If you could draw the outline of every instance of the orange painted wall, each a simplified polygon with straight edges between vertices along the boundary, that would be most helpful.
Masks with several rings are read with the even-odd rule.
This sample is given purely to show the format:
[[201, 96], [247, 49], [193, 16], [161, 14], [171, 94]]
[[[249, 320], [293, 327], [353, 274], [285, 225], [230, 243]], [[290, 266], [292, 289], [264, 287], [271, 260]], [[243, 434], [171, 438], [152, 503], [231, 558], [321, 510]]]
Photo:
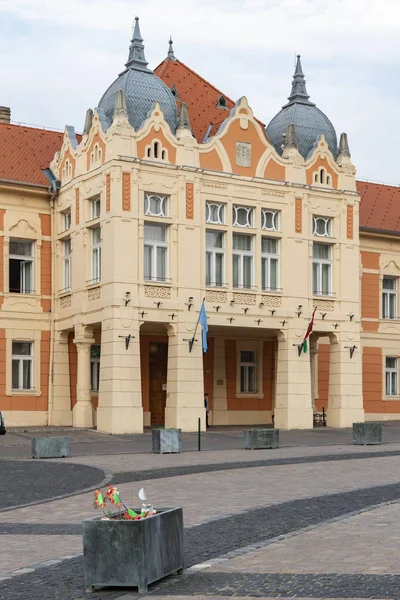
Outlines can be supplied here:
[[363, 272], [361, 282], [361, 314], [362, 318], [370, 318], [379, 319], [379, 298], [380, 274], [368, 273]]
[[41, 222], [41, 231], [43, 236], [51, 236], [51, 216], [47, 214], [44, 214], [40, 213], [39, 215]]
[[206, 169], [211, 170], [222, 172], [223, 170], [222, 162], [217, 151], [214, 149], [207, 152], [199, 152], [199, 156], [200, 166], [202, 169]]
[[64, 156], [64, 157], [59, 167], [59, 174], [60, 180], [62, 177], [62, 172], [64, 168], [66, 160], [69, 159], [72, 167], [72, 180], [75, 176], [75, 164], [76, 162], [69, 149], [68, 149]]
[[318, 347], [318, 393], [319, 397], [316, 401], [316, 405], [318, 412], [322, 412], [323, 407], [327, 412], [328, 404], [329, 382], [330, 347], [330, 344], [320, 344]]
[[363, 394], [364, 408], [366, 412], [379, 413], [385, 412], [383, 406], [387, 403], [382, 402], [383, 377], [382, 356], [382, 352], [381, 348], [369, 347], [363, 347], [362, 354], [363, 376]]
[[275, 376], [275, 344], [272, 342], [264, 342], [263, 347], [263, 390], [264, 398], [259, 400], [259, 410], [272, 410]]
[[146, 146], [150, 144], [155, 139], [159, 140], [164, 148], [168, 149], [168, 159], [171, 164], [176, 164], [176, 148], [168, 141], [163, 132], [161, 128], [158, 132], [155, 132], [153, 127], [150, 131], [141, 141], [137, 142], [137, 150], [139, 158], [147, 158], [145, 154], [146, 152]]
[[41, 255], [41, 295], [51, 296], [51, 242], [46, 240], [42, 242]]
[[97, 133], [94, 137], [90, 146], [87, 150], [86, 162], [87, 170], [88, 172], [90, 168], [91, 151], [92, 152], [94, 147], [97, 143], [99, 147], [100, 147], [102, 152], [101, 155], [101, 164], [104, 163], [105, 159], [106, 147], [105, 143], [102, 139], [100, 135]]
[[319, 170], [321, 167], [325, 169], [326, 173], [331, 176], [332, 184], [333, 189], [337, 189], [338, 183], [338, 175], [331, 169], [327, 160], [319, 156], [313, 165], [306, 170], [306, 180], [308, 185], [314, 185], [313, 176], [314, 172]]
[[278, 164], [275, 160], [271, 158], [268, 162], [265, 169], [264, 174], [264, 178], [269, 179], [281, 181], [285, 181], [286, 175], [286, 170], [284, 166]]
[[5, 396], [6, 386], [6, 342], [5, 329], [0, 329], [0, 410], [11, 410], [11, 398]]
[[75, 335], [71, 332], [68, 337], [68, 349], [69, 359], [70, 381], [70, 390], [71, 406], [71, 410], [77, 402], [77, 388], [76, 390], [77, 382], [77, 349], [73, 341]]
[[361, 256], [362, 267], [365, 269], [369, 269], [378, 270], [378, 272], [380, 267], [379, 263], [380, 259], [380, 254], [378, 253], [370, 252], [366, 251], [362, 251], [360, 252]]
[[41, 354], [40, 361], [41, 359], [40, 367], [41, 389], [41, 396], [35, 398], [36, 410], [48, 410], [48, 399], [49, 383], [50, 361], [50, 331], [41, 331]]
[[[260, 138], [254, 124], [249, 121], [248, 124], [248, 128], [245, 130], [240, 127], [240, 120], [236, 120], [228, 127], [226, 134], [221, 137], [221, 142], [225, 149], [229, 158], [231, 164], [231, 168], [233, 173], [245, 176], [255, 176], [257, 167], [260, 159], [266, 148], [266, 143], [263, 143]], [[244, 167], [236, 165], [236, 142], [244, 142], [251, 143], [251, 167]]]
[[214, 338], [207, 338], [208, 345], [208, 349], [207, 353], [203, 353], [203, 361], [204, 383], [204, 393], [208, 393], [209, 401], [209, 410], [213, 410], [213, 393], [214, 371]]

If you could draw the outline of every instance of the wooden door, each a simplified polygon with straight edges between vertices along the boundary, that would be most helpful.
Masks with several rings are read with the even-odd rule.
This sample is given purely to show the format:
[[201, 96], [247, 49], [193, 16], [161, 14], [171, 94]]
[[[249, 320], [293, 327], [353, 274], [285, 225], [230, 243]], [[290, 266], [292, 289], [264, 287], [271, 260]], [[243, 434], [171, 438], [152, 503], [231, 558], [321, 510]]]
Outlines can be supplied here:
[[165, 417], [167, 372], [168, 343], [152, 343], [149, 355], [149, 399], [151, 418], [151, 425], [154, 426], [158, 425], [163, 426], [165, 422]]

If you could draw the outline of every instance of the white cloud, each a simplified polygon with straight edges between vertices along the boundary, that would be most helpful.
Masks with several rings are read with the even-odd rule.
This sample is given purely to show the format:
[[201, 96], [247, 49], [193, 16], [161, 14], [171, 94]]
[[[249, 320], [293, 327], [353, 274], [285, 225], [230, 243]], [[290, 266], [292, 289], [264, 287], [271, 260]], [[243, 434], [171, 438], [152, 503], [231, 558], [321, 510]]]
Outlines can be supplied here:
[[339, 131], [348, 131], [354, 160], [362, 177], [397, 181], [397, 160], [389, 148], [399, 148], [400, 134], [396, 129], [400, 58], [398, 51], [399, 10], [397, 0], [337, 0], [333, 3], [322, 0], [139, 0], [15, 0], [0, 0], [0, 48], [2, 67], [0, 86], [0, 104], [10, 105], [14, 119], [61, 128], [68, 122], [82, 129], [86, 107], [96, 105], [104, 91], [121, 70], [127, 56], [132, 21], [135, 14], [140, 16], [147, 57], [153, 68], [166, 56], [168, 35], [173, 34], [176, 56], [233, 98], [246, 94], [258, 118], [266, 122], [278, 111], [289, 93], [295, 52], [301, 52], [309, 93], [320, 108], [325, 111]]

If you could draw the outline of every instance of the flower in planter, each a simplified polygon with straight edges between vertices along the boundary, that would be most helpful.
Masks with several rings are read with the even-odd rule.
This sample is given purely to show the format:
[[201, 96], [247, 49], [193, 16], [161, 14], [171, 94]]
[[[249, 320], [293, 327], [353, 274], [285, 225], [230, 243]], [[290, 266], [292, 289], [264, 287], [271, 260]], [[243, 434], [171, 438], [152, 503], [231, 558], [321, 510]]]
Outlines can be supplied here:
[[121, 502], [117, 488], [111, 485], [110, 485], [106, 493], [108, 498], [112, 504], [113, 504], [117, 507], [121, 507]]
[[104, 508], [107, 501], [118, 508], [122, 506], [125, 510], [124, 513], [117, 513], [113, 514], [109, 511], [103, 511], [105, 516], [102, 520], [116, 519], [129, 520], [140, 520], [156, 514], [152, 504], [148, 503], [146, 495], [143, 488], [140, 490], [138, 495], [142, 503], [140, 514], [136, 513], [132, 508], [128, 508], [122, 501], [119, 495], [118, 489], [114, 486], [110, 485], [104, 494], [101, 490], [97, 490], [94, 494], [95, 498], [94, 503], [95, 508]]
[[101, 508], [105, 507], [105, 504], [102, 492], [100, 491], [102, 490], [97, 490], [96, 492], [95, 490], [94, 497], [95, 497], [94, 504], [95, 508], [97, 508], [101, 507]]

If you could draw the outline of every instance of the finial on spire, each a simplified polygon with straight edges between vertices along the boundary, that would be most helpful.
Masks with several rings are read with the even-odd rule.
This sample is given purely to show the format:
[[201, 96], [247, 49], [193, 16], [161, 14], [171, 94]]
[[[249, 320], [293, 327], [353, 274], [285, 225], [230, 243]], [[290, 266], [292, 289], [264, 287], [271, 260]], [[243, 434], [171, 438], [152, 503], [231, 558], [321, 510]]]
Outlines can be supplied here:
[[177, 129], [186, 129], [191, 131], [191, 126], [188, 113], [187, 104], [183, 102], [182, 102], [179, 116], [178, 121]]
[[92, 127], [93, 117], [93, 110], [90, 108], [89, 108], [86, 113], [86, 115], [83, 133], [85, 136], [85, 134], [88, 135], [89, 134]]
[[345, 157], [351, 157], [348, 141], [347, 133], [341, 133], [339, 145], [339, 151], [338, 158]]
[[114, 117], [118, 115], [119, 116], [128, 116], [128, 112], [127, 109], [125, 96], [124, 92], [122, 89], [118, 90], [115, 98], [115, 102]]
[[297, 144], [294, 125], [293, 123], [289, 124], [284, 138], [284, 149], [297, 149]]
[[169, 44], [169, 48], [167, 56], [170, 60], [175, 62], [177, 60], [174, 54], [173, 43], [172, 37], [170, 34]]
[[292, 84], [291, 94], [288, 98], [289, 102], [284, 106], [284, 108], [292, 104], [297, 103], [313, 106], [316, 106], [309, 101], [309, 96], [306, 89], [306, 83], [303, 72], [301, 62], [301, 56], [297, 54], [297, 60], [294, 74]]
[[130, 47], [129, 52], [128, 60], [125, 66], [128, 68], [131, 68], [142, 71], [151, 72], [147, 67], [148, 63], [145, 58], [143, 41], [140, 30], [139, 23], [139, 17], [135, 17], [135, 22], [133, 34]]

